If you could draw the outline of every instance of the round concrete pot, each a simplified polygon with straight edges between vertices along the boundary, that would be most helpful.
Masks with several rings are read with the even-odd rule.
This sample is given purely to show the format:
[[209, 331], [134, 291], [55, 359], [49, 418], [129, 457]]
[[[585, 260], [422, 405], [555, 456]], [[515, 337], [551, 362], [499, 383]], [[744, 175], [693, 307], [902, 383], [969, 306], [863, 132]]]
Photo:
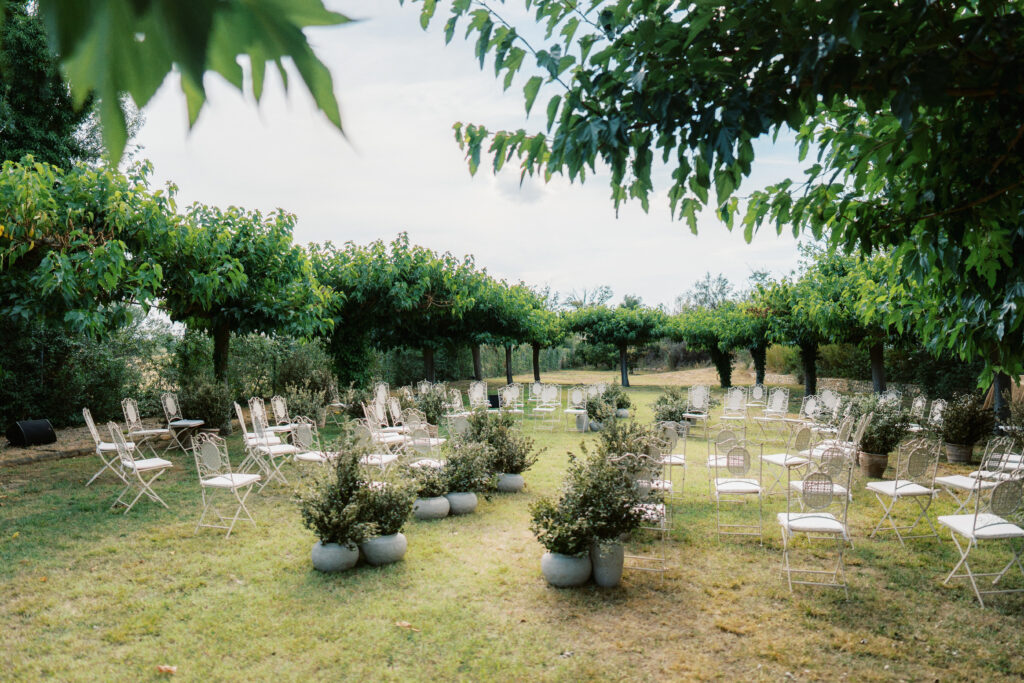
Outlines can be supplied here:
[[413, 510], [414, 518], [418, 520], [432, 520], [441, 519], [447, 516], [450, 510], [450, 505], [447, 498], [442, 496], [427, 498], [419, 498], [414, 501]]
[[350, 548], [336, 543], [323, 544], [318, 541], [312, 548], [311, 555], [312, 563], [315, 569], [322, 572], [329, 573], [344, 571], [351, 568], [357, 563], [359, 556], [359, 548], [354, 546]]
[[609, 543], [607, 544], [593, 544], [590, 553], [594, 582], [601, 587], [612, 587], [618, 585], [623, 574], [624, 564], [624, 546], [619, 543]]
[[622, 419], [628, 418], [630, 415], [629, 409], [616, 409], [616, 417]]
[[955, 463], [966, 464], [972, 462], [973, 449], [973, 445], [956, 444], [950, 443], [945, 443], [947, 458], [950, 463]]
[[863, 475], [872, 478], [882, 478], [883, 475], [888, 465], [888, 454], [872, 454], [864, 452], [860, 452], [859, 457], [860, 468]]
[[509, 493], [514, 493], [522, 491], [525, 487], [525, 480], [521, 474], [513, 474], [503, 473], [498, 475], [497, 485], [497, 489], [502, 492]]
[[595, 432], [599, 432], [603, 428], [603, 424], [601, 422], [594, 420], [590, 420], [589, 425], [590, 431]]
[[360, 544], [360, 549], [369, 564], [376, 566], [397, 562], [403, 559], [407, 548], [407, 539], [401, 532], [393, 535], [380, 536], [369, 539]]
[[574, 587], [582, 585], [589, 579], [592, 566], [589, 556], [577, 557], [548, 552], [543, 555], [541, 561], [542, 574], [549, 584], [556, 587]]
[[477, 506], [478, 502], [476, 494], [471, 492], [455, 492], [446, 494], [445, 498], [447, 499], [450, 505], [450, 514], [455, 515], [463, 515], [473, 513]]
[[581, 414], [576, 416], [576, 427], [577, 431], [582, 432], [586, 432], [588, 427], [587, 424], [587, 417]]

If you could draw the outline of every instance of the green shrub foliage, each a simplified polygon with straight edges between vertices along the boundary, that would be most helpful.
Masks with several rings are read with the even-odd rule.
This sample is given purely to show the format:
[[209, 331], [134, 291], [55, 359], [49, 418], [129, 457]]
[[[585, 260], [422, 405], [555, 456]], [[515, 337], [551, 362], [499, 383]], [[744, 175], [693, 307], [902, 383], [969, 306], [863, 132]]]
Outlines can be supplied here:
[[943, 413], [941, 425], [939, 430], [942, 440], [948, 443], [967, 445], [973, 445], [990, 434], [994, 426], [994, 414], [991, 408], [984, 408], [984, 398], [978, 393], [955, 394], [947, 405]]
[[677, 387], [671, 387], [658, 397], [653, 404], [655, 420], [659, 422], [669, 421], [674, 422], [682, 422], [685, 420], [684, 416], [687, 411], [687, 397], [685, 389]]
[[469, 428], [462, 438], [467, 441], [487, 444], [491, 450], [488, 465], [489, 470], [494, 473], [520, 474], [533, 466], [541, 453], [534, 450], [534, 440], [522, 434], [513, 416], [506, 413], [489, 413], [485, 411], [476, 411], [468, 418]]

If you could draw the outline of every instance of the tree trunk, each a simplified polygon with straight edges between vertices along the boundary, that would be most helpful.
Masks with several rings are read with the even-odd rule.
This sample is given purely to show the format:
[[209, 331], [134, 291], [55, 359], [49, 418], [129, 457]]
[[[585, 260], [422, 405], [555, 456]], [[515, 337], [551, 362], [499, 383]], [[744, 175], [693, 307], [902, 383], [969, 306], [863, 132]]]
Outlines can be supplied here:
[[541, 347], [539, 343], [532, 343], [532, 357], [534, 378], [535, 382], [541, 382], [540, 365], [540, 355]]
[[721, 388], [727, 388], [731, 387], [731, 377], [733, 356], [732, 352], [723, 352], [716, 348], [708, 351], [716, 368], [720, 381]]
[[471, 347], [473, 366], [474, 378], [477, 381], [483, 381], [483, 374], [480, 344], [473, 344]]
[[513, 384], [512, 361], [512, 346], [507, 344], [505, 346], [505, 358], [506, 372], [507, 384]]
[[884, 346], [880, 341], [871, 345], [869, 350], [873, 390], [876, 393], [883, 393], [886, 389], [886, 384], [884, 362]]
[[766, 358], [767, 346], [764, 344], [750, 348], [750, 352], [755, 368], [755, 384], [763, 384], [766, 370]]
[[1002, 424], [1006, 422], [1009, 416], [1009, 405], [1007, 401], [1012, 390], [1011, 385], [1011, 378], [1005, 373], [999, 373], [995, 376], [993, 393], [994, 405], [994, 411], [997, 424]]
[[817, 378], [816, 371], [816, 358], [819, 346], [815, 343], [807, 345], [800, 346], [800, 354], [802, 366], [804, 374], [804, 391], [805, 395], [811, 395], [816, 393], [816, 382]]
[[434, 349], [430, 348], [423, 348], [423, 358], [425, 373], [425, 378], [432, 383], [435, 381]]
[[[229, 359], [230, 335], [230, 328], [225, 322], [218, 322], [213, 329], [214, 350], [213, 355], [214, 376], [216, 381], [224, 385], [226, 394], [228, 390], [228, 378], [227, 374]], [[226, 436], [231, 433], [230, 411], [225, 404], [222, 424], [218, 425], [221, 434]]]
[[627, 353], [627, 345], [620, 345], [619, 350], [620, 360], [621, 382], [621, 387], [629, 387]]

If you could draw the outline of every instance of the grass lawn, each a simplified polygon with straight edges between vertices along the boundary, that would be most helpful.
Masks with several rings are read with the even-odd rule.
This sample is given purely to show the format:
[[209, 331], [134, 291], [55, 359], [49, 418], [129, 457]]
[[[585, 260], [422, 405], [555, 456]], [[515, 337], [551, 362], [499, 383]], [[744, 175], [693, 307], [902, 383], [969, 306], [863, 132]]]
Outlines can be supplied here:
[[[404, 562], [384, 568], [359, 567], [341, 575], [325, 576], [313, 571], [308, 553], [316, 538], [302, 526], [287, 488], [272, 486], [250, 498], [259, 527], [240, 523], [230, 540], [210, 528], [193, 535], [200, 496], [191, 457], [174, 452], [175, 468], [155, 484], [171, 509], [143, 500], [126, 516], [108, 509], [120, 489], [109, 475], [84, 488], [99, 461], [90, 457], [0, 469], [0, 679], [143, 680], [164, 678], [157, 665], [177, 666], [176, 680], [508, 679], [521, 680], [633, 679], [964, 680], [1020, 679], [1024, 674], [1021, 628], [1024, 596], [992, 596], [990, 607], [979, 608], [966, 584], [940, 585], [957, 557], [949, 537], [909, 541], [905, 550], [891, 537], [866, 539], [881, 511], [856, 474], [850, 517], [856, 548], [848, 553], [849, 602], [841, 591], [804, 587], [791, 596], [780, 573], [781, 545], [774, 514], [786, 505], [783, 497], [765, 504], [764, 546], [751, 539], [717, 541], [703, 460], [707, 451], [702, 439], [689, 439], [685, 502], [676, 507], [666, 576], [627, 572], [619, 588], [553, 589], [544, 582], [538, 566], [543, 550], [528, 530], [528, 504], [538, 496], [557, 492], [568, 452], [595, 435], [536, 432], [536, 440], [548, 450], [526, 475], [527, 492], [484, 499], [473, 516], [407, 524], [409, 550]], [[630, 388], [640, 420], [649, 420], [657, 386]], [[1006, 546], [977, 553], [991, 565], [1006, 563]], [[937, 515], [954, 509], [945, 496], [932, 507]]]

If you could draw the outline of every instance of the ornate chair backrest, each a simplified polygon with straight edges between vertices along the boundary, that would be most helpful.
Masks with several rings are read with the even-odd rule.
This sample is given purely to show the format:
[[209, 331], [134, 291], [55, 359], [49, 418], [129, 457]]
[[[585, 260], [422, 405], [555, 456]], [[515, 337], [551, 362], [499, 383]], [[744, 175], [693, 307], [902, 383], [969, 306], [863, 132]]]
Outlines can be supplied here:
[[294, 445], [302, 452], [320, 452], [321, 450], [319, 435], [316, 425], [310, 418], [303, 416], [297, 416], [292, 421], [294, 426], [292, 432], [292, 440]]
[[123, 468], [134, 469], [134, 456], [131, 449], [127, 445], [123, 432], [115, 422], [109, 422], [107, 426], [118, 454], [119, 459]]
[[432, 387], [432, 383], [427, 380], [421, 380], [417, 385], [417, 390], [419, 394], [425, 394], [429, 393]]
[[[654, 456], [644, 453], [626, 453], [621, 455], [610, 457], [609, 461], [617, 465], [636, 482], [648, 482], [664, 478], [664, 466], [661, 462], [659, 456]], [[652, 493], [648, 488], [648, 494]]]
[[839, 394], [834, 390], [826, 388], [819, 393], [819, 397], [824, 406], [825, 410], [834, 410], [840, 399]]
[[833, 479], [826, 471], [816, 471], [808, 474], [803, 478], [801, 488], [801, 495], [804, 507], [814, 512], [824, 511], [832, 505], [834, 497], [834, 490]]
[[353, 436], [357, 446], [363, 448], [373, 450], [375, 446], [373, 436], [373, 432], [370, 426], [363, 420], [356, 420], [353, 429]]
[[222, 438], [215, 434], [203, 432], [194, 438], [192, 451], [200, 479], [231, 473], [230, 462], [225, 442]]
[[579, 409], [584, 408], [587, 397], [586, 388], [581, 385], [578, 385], [569, 390], [568, 403], [570, 408]]
[[452, 432], [458, 435], [463, 435], [468, 431], [469, 427], [468, 418], [464, 415], [457, 415], [451, 418], [451, 428]]
[[716, 436], [714, 441], [716, 454], [720, 454], [726, 452], [730, 447], [736, 443], [737, 439], [735, 434], [732, 430], [726, 429], [721, 429]]
[[790, 455], [796, 455], [810, 448], [812, 436], [812, 431], [810, 427], [805, 426], [799, 428], [795, 433], [790, 448]]
[[418, 424], [409, 430], [409, 446], [416, 452], [422, 454], [429, 453], [433, 451], [432, 439], [430, 433], [425, 424]]
[[917, 439], [906, 444], [900, 449], [896, 472], [896, 478], [906, 480], [929, 487], [933, 484], [936, 474], [941, 445], [937, 442], [932, 443], [924, 439]]
[[818, 469], [826, 473], [835, 480], [845, 468], [852, 464], [851, 459], [843, 450], [837, 447], [831, 447], [824, 450], [821, 454]]
[[766, 390], [763, 384], [755, 384], [750, 388], [749, 401], [750, 403], [761, 404], [765, 403], [767, 395]]
[[848, 415], [843, 418], [839, 425], [837, 433], [836, 441], [840, 443], [844, 443], [850, 440], [850, 436], [852, 432], [854, 424], [854, 418]]
[[530, 386], [530, 399], [539, 399], [542, 393], [544, 385], [539, 381], [534, 381]]
[[598, 385], [594, 384], [586, 386], [585, 390], [587, 399], [591, 398], [596, 397], [600, 395], [600, 391]]
[[387, 382], [377, 382], [374, 386], [374, 398], [376, 402], [386, 404], [390, 394], [389, 386]]
[[261, 397], [252, 397], [249, 399], [250, 419], [254, 428], [254, 432], [259, 436], [261, 432], [266, 432], [269, 428], [269, 424], [265, 408], [265, 403]]
[[1014, 468], [1005, 466], [1020, 457], [1014, 453], [1015, 441], [1013, 437], [997, 437], [989, 440], [986, 444], [983, 453], [980, 471], [988, 473], [996, 473]]
[[161, 403], [168, 423], [182, 419], [180, 407], [176, 395], [171, 392], [165, 392], [160, 397]]
[[705, 385], [693, 385], [688, 390], [688, 409], [699, 411], [706, 411], [709, 403], [709, 388]]
[[943, 399], [937, 399], [932, 402], [928, 420], [930, 423], [938, 425], [942, 423], [943, 415], [947, 402]]
[[723, 408], [726, 413], [740, 413], [745, 412], [746, 402], [746, 392], [743, 388], [737, 387], [731, 387], [726, 394]]
[[741, 477], [747, 474], [751, 468], [751, 457], [749, 452], [744, 446], [734, 445], [727, 452], [725, 458], [725, 467], [731, 476], [736, 477]]
[[415, 397], [413, 389], [410, 385], [406, 385], [399, 388], [399, 393], [408, 401], [412, 401]]
[[816, 395], [808, 395], [803, 398], [800, 415], [806, 419], [815, 420], [818, 416], [822, 407], [822, 402]]
[[396, 397], [389, 397], [387, 405], [391, 417], [392, 423], [396, 425], [400, 424], [404, 424], [403, 413], [400, 400]]
[[923, 395], [918, 395], [913, 400], [910, 413], [912, 418], [919, 421], [925, 417], [927, 405], [927, 398]]
[[425, 413], [417, 409], [410, 409], [404, 412], [405, 422], [404, 424], [410, 428], [410, 430], [418, 426], [424, 426], [428, 424]]
[[674, 453], [679, 440], [679, 435], [674, 425], [663, 424], [660, 431], [661, 437], [665, 442], [666, 446], [665, 454], [670, 454]]
[[766, 413], [777, 415], [785, 415], [788, 411], [788, 401], [789, 397], [787, 388], [777, 387], [771, 391], [766, 409]]
[[291, 421], [289, 417], [286, 400], [281, 395], [276, 395], [271, 398], [271, 407], [274, 417], [275, 423], [278, 425], [282, 425], [289, 424]]
[[610, 385], [606, 382], [599, 382], [596, 384], [598, 395], [599, 396], [603, 395], [607, 390]]
[[129, 432], [142, 430], [143, 428], [136, 400], [132, 398], [126, 398], [121, 402], [127, 428]]
[[555, 404], [560, 402], [559, 399], [560, 389], [558, 385], [552, 384], [547, 384], [542, 387], [540, 397], [542, 403], [549, 404]]
[[449, 389], [449, 400], [448, 405], [450, 410], [455, 411], [460, 411], [464, 408], [461, 391], [457, 388], [453, 387]]
[[340, 397], [336, 382], [331, 382], [328, 386], [328, 394], [327, 396], [329, 403], [336, 404], [340, 403]]
[[999, 482], [991, 489], [978, 495], [976, 501], [973, 527], [975, 531], [979, 529], [1001, 523], [1015, 515], [1022, 507], [1022, 481], [1018, 479], [1008, 479]]
[[469, 401], [471, 407], [476, 407], [484, 405], [488, 403], [487, 394], [487, 386], [485, 382], [481, 381], [474, 381], [469, 385], [468, 392]]
[[241, 407], [236, 400], [233, 404], [239, 424], [240, 429], [244, 434], [251, 433], [246, 423]]
[[866, 413], [868, 414], [862, 415], [857, 425], [852, 439], [851, 440], [855, 447], [859, 449], [861, 441], [866, 430], [873, 418], [873, 413]]
[[91, 411], [87, 408], [83, 408], [82, 412], [84, 420], [89, 431], [97, 446], [102, 442], [97, 428], [91, 415]]
[[899, 404], [902, 400], [902, 393], [894, 389], [890, 389], [880, 393], [878, 400], [879, 404]]
[[518, 383], [513, 383], [506, 386], [507, 396], [512, 403], [519, 402], [522, 396], [522, 386]]

